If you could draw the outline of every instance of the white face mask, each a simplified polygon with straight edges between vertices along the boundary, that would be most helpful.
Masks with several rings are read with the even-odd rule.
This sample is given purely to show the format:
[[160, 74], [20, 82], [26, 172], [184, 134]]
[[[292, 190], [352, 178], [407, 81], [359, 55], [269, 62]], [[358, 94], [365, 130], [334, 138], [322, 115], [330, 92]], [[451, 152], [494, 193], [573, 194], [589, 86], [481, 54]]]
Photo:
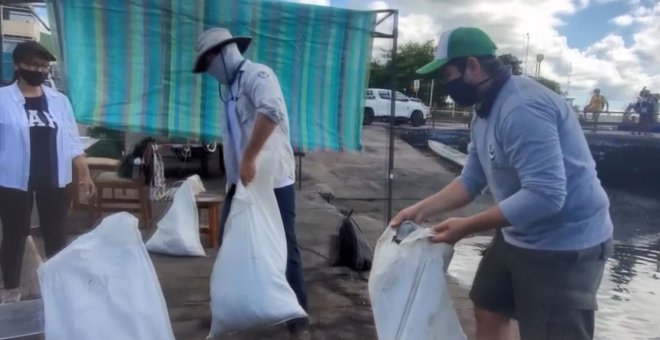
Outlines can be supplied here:
[[216, 55], [209, 65], [207, 72], [218, 80], [222, 85], [229, 85], [229, 83], [237, 72], [244, 59], [236, 44], [232, 43], [224, 47], [221, 52]]
[[212, 76], [218, 80], [218, 82], [224, 85], [229, 85], [228, 73], [225, 66], [223, 59], [222, 53], [218, 53], [214, 59], [212, 60], [207, 69], [207, 73], [208, 73]]

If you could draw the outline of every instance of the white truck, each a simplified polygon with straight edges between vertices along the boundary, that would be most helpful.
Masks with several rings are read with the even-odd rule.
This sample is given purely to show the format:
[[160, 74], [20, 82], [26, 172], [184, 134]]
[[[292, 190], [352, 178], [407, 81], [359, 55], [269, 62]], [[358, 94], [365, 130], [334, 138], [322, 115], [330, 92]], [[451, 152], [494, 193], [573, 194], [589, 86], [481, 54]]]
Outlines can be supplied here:
[[[366, 90], [366, 99], [364, 112], [363, 125], [371, 125], [375, 120], [384, 121], [388, 121], [391, 116], [391, 90], [383, 89], [373, 89], [371, 88]], [[396, 98], [395, 111], [396, 123], [406, 122], [416, 127], [424, 125], [430, 117], [430, 109], [420, 102], [407, 97], [400, 92], [396, 92]]]

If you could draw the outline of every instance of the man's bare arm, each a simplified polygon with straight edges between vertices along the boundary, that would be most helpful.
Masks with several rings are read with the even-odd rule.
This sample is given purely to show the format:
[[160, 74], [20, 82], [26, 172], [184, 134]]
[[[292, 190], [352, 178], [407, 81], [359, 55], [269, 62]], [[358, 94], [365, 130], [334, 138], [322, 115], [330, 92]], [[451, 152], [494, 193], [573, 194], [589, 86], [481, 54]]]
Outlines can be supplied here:
[[257, 113], [257, 118], [255, 122], [253, 130], [249, 141], [244, 151], [243, 156], [243, 160], [250, 160], [254, 161], [263, 147], [265, 143], [271, 135], [277, 126], [278, 125], [265, 115]]

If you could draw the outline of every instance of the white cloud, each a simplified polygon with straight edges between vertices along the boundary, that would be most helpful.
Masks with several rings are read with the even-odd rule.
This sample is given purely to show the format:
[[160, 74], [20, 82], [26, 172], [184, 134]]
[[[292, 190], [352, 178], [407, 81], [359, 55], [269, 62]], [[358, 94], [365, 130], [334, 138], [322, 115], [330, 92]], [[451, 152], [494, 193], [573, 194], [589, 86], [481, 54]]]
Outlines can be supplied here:
[[[567, 38], [559, 33], [559, 28], [565, 24], [563, 18], [569, 17], [589, 5], [589, 1], [579, 0], [445, 0], [391, 0], [392, 7], [400, 7], [403, 14], [400, 25], [401, 39], [421, 41], [436, 37], [441, 31], [461, 26], [475, 26], [484, 29], [498, 45], [498, 53], [511, 53], [524, 60], [526, 33], [530, 33], [529, 63], [527, 70], [532, 73], [535, 66], [535, 55], [541, 53], [546, 56], [542, 66], [542, 75], [557, 81], [566, 89], [570, 86], [570, 95], [576, 98], [576, 104], [584, 105], [593, 88], [598, 87], [610, 98], [613, 110], [623, 109], [627, 102], [633, 99], [642, 86], [648, 86], [654, 91], [660, 91], [660, 38], [660, 3], [656, 3], [654, 7], [634, 6], [630, 13], [619, 13], [630, 18], [616, 19], [620, 23], [631, 21], [630, 25], [637, 30], [628, 46], [621, 35], [603, 33], [605, 37], [584, 51], [568, 46]], [[406, 18], [410, 18], [410, 25], [406, 27]], [[591, 0], [599, 3], [611, 0]], [[630, 2], [635, 0], [617, 0]], [[603, 18], [607, 21], [615, 18]]]
[[625, 14], [626, 15], [621, 15], [614, 18], [612, 21], [615, 25], [620, 26], [629, 26], [633, 24], [634, 20], [634, 19], [631, 15]]
[[[633, 99], [642, 86], [647, 86], [654, 91], [660, 91], [660, 38], [660, 1], [647, 6], [640, 0], [394, 0], [384, 1], [348, 0], [347, 7], [357, 9], [372, 9], [395, 8], [400, 10], [399, 38], [402, 44], [408, 41], [423, 42], [437, 37], [441, 31], [461, 26], [477, 26], [488, 32], [498, 46], [498, 54], [511, 53], [523, 60], [527, 33], [530, 33], [529, 64], [526, 70], [533, 72], [536, 54], [541, 53], [546, 56], [542, 66], [542, 75], [557, 81], [566, 89], [570, 83], [570, 95], [576, 97], [576, 104], [584, 105], [593, 88], [598, 87], [609, 97], [613, 109], [622, 109], [627, 102]], [[624, 1], [631, 9], [629, 13], [621, 13], [613, 18], [602, 18], [619, 27], [628, 27], [636, 30], [628, 44], [621, 35], [603, 31], [604, 38], [583, 50], [569, 47], [567, 38], [559, 33], [559, 28], [565, 24], [564, 19], [580, 11], [589, 11], [589, 5], [607, 3], [612, 1]], [[375, 55], [382, 49], [391, 47], [391, 41], [379, 38], [375, 43]], [[384, 32], [391, 31], [391, 24], [384, 23], [380, 29]], [[306, 1], [321, 4], [329, 1]]]

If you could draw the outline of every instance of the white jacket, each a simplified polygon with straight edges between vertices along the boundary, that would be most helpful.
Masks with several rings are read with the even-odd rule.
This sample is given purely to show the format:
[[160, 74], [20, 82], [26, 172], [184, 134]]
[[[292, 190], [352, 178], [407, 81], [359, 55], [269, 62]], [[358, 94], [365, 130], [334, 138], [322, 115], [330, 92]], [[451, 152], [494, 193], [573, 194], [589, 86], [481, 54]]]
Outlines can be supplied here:
[[[24, 107], [25, 99], [16, 83], [0, 88], [0, 187], [11, 188], [27, 191], [30, 169], [30, 130], [28, 124], [28, 118]], [[58, 125], [57, 136], [58, 168], [58, 175], [59, 187], [63, 188], [72, 181], [72, 159], [84, 154], [71, 104], [66, 96], [46, 86], [42, 86], [48, 105], [49, 112]]]

